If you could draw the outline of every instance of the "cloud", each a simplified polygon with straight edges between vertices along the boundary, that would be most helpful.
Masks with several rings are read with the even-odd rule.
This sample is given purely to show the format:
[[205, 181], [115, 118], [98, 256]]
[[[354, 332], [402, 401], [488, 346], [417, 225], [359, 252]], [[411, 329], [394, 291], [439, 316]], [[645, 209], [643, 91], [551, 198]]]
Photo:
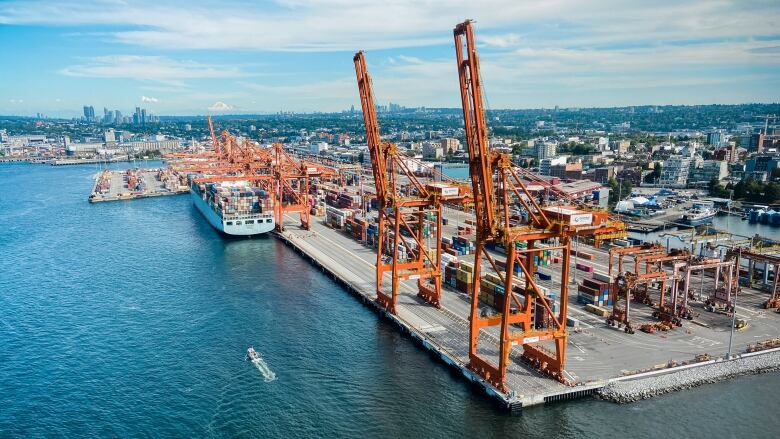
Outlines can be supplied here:
[[216, 112], [222, 112], [232, 110], [234, 107], [223, 102], [219, 101], [217, 101], [212, 105], [208, 107], [209, 111]]
[[479, 41], [486, 46], [493, 46], [503, 48], [520, 45], [519, 44], [521, 40], [520, 36], [514, 33], [508, 33], [510, 34], [498, 35], [486, 35], [481, 37]]
[[186, 85], [183, 80], [188, 79], [217, 78], [233, 78], [247, 75], [236, 67], [211, 65], [188, 60], [176, 60], [160, 56], [112, 55], [91, 58], [80, 64], [68, 66], [61, 70], [60, 73], [67, 76], [81, 77], [130, 79], [142, 81], [151, 81], [179, 87]]
[[145, 103], [156, 103], [160, 101], [158, 99], [153, 97], [141, 96], [141, 101]]
[[257, 3], [235, 0], [221, 1], [217, 9], [211, 1], [191, 0], [184, 9], [180, 4], [155, 0], [115, 1], [45, 0], [6, 0], [0, 16], [0, 24], [38, 24], [64, 26], [99, 25], [109, 29], [101, 32], [101, 37], [127, 44], [159, 48], [189, 49], [198, 48], [243, 48], [290, 51], [333, 51], [408, 47], [452, 43], [452, 27], [466, 17], [478, 18], [479, 42], [490, 47], [508, 47], [524, 42], [530, 46], [541, 41], [565, 41], [570, 44], [593, 44], [765, 36], [776, 36], [776, 19], [780, 6], [776, 0], [723, 1], [663, 0], [648, 2], [641, 0], [606, 0], [595, 3], [576, 0], [534, 1], [512, 0], [427, 0], [397, 0], [392, 2], [329, 0], [275, 0]]

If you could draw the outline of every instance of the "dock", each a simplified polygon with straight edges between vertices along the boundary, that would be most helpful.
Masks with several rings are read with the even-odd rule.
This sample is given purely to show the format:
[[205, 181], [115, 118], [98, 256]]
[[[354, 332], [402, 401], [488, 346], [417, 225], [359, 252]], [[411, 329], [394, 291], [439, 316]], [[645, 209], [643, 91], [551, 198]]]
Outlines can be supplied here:
[[[388, 313], [376, 303], [375, 264], [375, 250], [324, 224], [322, 218], [312, 217], [311, 231], [289, 225], [275, 235], [331, 277], [381, 316], [391, 322], [436, 358], [453, 369], [468, 382], [482, 390], [504, 408], [514, 411], [531, 406], [592, 395], [609, 383], [669, 373], [711, 363], [712, 359], [725, 359], [729, 342], [730, 318], [698, 308], [696, 318], [669, 332], [628, 334], [606, 325], [603, 318], [586, 312], [576, 301], [576, 281], [586, 275], [572, 268], [569, 303], [569, 316], [577, 320], [577, 328], [570, 328], [566, 369], [570, 385], [562, 384], [539, 373], [521, 360], [521, 347], [513, 351], [508, 369], [507, 384], [511, 390], [506, 394], [499, 391], [468, 369], [469, 296], [447, 286], [443, 287], [442, 308], [437, 310], [417, 297], [416, 284], [402, 281], [396, 315]], [[739, 298], [738, 315], [751, 321], [748, 329], [738, 332], [734, 338], [732, 358], [747, 352], [758, 340], [780, 336], [780, 314], [761, 308], [766, 293], [745, 287]], [[486, 343], [480, 343], [480, 354], [497, 357], [498, 339], [497, 328], [483, 329], [482, 336]], [[593, 260], [587, 262], [604, 274], [607, 270], [607, 252], [579, 243], [579, 248], [593, 254]], [[635, 305], [633, 311], [636, 324], [654, 321], [651, 307]], [[554, 276], [547, 286], [560, 288], [560, 276]], [[705, 291], [711, 279], [703, 278], [700, 286]], [[450, 227], [456, 227], [455, 214], [450, 212]]]
[[184, 194], [189, 192], [188, 186], [180, 181], [179, 177], [167, 170], [153, 169], [130, 170], [136, 179], [143, 181], [143, 189], [128, 187], [128, 170], [103, 170], [95, 176], [95, 182], [87, 201], [91, 203], [128, 200]]

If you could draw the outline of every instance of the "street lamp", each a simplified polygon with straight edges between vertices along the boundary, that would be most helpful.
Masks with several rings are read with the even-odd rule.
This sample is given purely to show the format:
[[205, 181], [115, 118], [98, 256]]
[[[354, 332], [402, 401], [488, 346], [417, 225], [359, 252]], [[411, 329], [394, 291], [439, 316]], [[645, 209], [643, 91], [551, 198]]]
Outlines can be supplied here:
[[[737, 297], [739, 290], [739, 266], [736, 266], [736, 282], [737, 286], [734, 292], [733, 307], [731, 328], [728, 348], [727, 359], [731, 359], [732, 353], [733, 340], [735, 332], [736, 321], [737, 307]], [[741, 255], [742, 251], [740, 247], [739, 256], [736, 261], [741, 261]], [[732, 284], [727, 287], [731, 288]], [[733, 283], [733, 280], [730, 281]]]

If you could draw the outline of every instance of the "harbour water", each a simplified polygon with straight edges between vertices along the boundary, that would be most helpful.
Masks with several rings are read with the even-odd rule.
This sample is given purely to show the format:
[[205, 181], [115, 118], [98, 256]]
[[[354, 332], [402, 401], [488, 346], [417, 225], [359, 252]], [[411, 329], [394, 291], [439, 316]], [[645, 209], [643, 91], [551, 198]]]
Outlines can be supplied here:
[[[0, 437], [522, 437], [655, 437], [672, 434], [682, 437], [777, 437], [775, 400], [780, 391], [780, 375], [770, 374], [742, 378], [624, 406], [590, 399], [533, 408], [516, 417], [500, 412], [484, 397], [274, 237], [234, 240], [221, 238], [196, 211], [187, 195], [92, 205], [86, 201], [97, 166], [56, 167], [2, 163], [0, 173]], [[265, 373], [244, 358], [250, 344], [264, 357]]]

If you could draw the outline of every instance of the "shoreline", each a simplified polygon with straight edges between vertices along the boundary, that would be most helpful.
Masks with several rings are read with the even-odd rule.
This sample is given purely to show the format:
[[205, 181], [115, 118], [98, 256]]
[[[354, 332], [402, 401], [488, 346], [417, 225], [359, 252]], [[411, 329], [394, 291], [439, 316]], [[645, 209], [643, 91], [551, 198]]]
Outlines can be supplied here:
[[780, 371], [780, 347], [768, 350], [739, 355], [731, 359], [724, 358], [713, 360], [680, 370], [671, 369], [666, 373], [642, 377], [628, 377], [624, 379], [612, 380], [596, 392], [596, 397], [604, 400], [622, 404], [634, 402], [705, 385], [712, 384], [743, 376], [775, 372]]

